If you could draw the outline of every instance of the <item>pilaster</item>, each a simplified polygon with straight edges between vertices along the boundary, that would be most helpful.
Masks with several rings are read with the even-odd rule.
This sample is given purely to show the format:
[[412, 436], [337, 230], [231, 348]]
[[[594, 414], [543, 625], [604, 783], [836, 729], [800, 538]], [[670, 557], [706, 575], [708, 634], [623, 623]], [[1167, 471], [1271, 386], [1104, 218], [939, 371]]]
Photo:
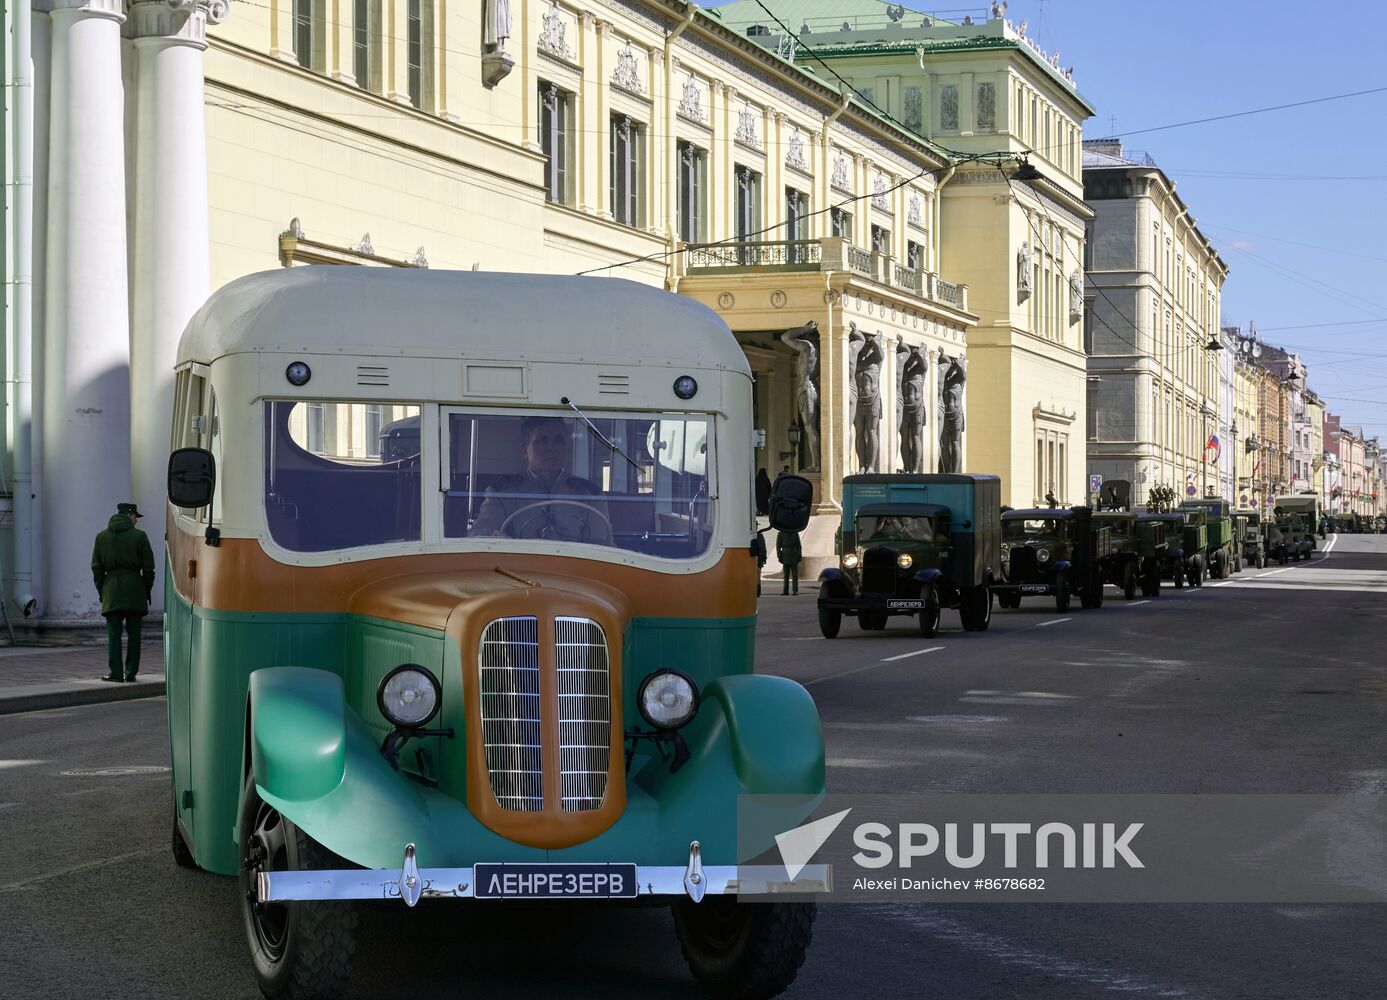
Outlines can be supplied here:
[[351, 0], [325, 0], [325, 5], [331, 12], [331, 17], [327, 26], [327, 75], [331, 78], [353, 86], [357, 85], [354, 62], [355, 3]]

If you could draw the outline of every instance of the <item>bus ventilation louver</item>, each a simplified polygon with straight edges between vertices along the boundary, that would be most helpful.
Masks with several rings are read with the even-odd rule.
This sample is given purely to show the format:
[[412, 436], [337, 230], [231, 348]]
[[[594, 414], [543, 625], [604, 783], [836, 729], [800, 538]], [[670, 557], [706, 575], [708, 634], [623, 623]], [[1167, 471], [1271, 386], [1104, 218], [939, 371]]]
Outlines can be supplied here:
[[[541, 720], [543, 692], [539, 624], [535, 617], [509, 617], [491, 621], [483, 631], [479, 651], [481, 726], [491, 789], [500, 807], [511, 811], [536, 812], [545, 809], [544, 786], [545, 747]], [[567, 813], [598, 809], [605, 795], [610, 758], [611, 724], [610, 667], [605, 633], [597, 623], [587, 618], [558, 617], [554, 622], [554, 688], [557, 716], [560, 808]]]
[[356, 370], [357, 374], [357, 386], [388, 386], [390, 382], [389, 368], [385, 366], [375, 366], [359, 365]]

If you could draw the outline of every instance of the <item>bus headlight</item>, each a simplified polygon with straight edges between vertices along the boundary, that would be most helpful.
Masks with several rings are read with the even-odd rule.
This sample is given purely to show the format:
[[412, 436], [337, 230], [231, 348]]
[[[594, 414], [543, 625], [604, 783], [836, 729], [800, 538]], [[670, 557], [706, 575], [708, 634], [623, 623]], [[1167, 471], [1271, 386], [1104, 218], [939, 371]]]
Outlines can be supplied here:
[[856, 553], [847, 553], [843, 559], [843, 566], [847, 569], [855, 569], [859, 564], [859, 559]]
[[389, 671], [380, 683], [377, 693], [377, 702], [381, 712], [392, 725], [405, 728], [423, 727], [438, 712], [441, 701], [441, 687], [439, 682], [427, 668], [417, 664], [403, 664]]
[[1039, 548], [1036, 552], [1036, 557], [1039, 563], [1047, 562], [1050, 558], [1050, 553], [1048, 549], [1044, 548]]
[[699, 706], [698, 690], [688, 676], [676, 670], [664, 669], [649, 674], [642, 683], [638, 692], [638, 706], [642, 715], [648, 723], [658, 729], [667, 730], [677, 729], [687, 724], [695, 715]]
[[898, 556], [896, 563], [899, 569], [908, 570], [913, 564], [913, 559], [910, 554], [903, 553]]

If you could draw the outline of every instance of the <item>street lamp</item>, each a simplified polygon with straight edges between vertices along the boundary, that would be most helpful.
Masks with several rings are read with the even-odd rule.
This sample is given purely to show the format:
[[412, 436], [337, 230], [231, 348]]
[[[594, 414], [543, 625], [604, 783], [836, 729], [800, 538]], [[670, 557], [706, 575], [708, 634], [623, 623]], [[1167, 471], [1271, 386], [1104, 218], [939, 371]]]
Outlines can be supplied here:
[[1027, 182], [1032, 182], [1040, 179], [1044, 176], [1037, 168], [1030, 163], [1028, 158], [1023, 155], [1017, 168], [1011, 176], [1012, 180]]
[[797, 471], [798, 451], [801, 439], [802, 431], [798, 421], [796, 419], [789, 427], [787, 432], [791, 450], [792, 472]]

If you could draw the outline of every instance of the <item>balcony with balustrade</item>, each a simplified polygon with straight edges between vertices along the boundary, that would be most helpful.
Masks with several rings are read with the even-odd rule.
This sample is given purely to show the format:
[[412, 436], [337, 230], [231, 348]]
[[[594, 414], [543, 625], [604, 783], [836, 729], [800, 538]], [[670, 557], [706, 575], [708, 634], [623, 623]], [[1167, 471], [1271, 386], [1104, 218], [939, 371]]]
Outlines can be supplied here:
[[934, 272], [907, 266], [891, 255], [858, 247], [841, 237], [824, 237], [819, 239], [729, 242], [685, 245], [681, 258], [680, 280], [715, 278], [728, 283], [731, 288], [739, 276], [792, 275], [797, 272], [846, 274], [864, 283], [864, 291], [894, 291], [920, 299], [954, 313], [968, 314], [968, 285], [949, 282]]

